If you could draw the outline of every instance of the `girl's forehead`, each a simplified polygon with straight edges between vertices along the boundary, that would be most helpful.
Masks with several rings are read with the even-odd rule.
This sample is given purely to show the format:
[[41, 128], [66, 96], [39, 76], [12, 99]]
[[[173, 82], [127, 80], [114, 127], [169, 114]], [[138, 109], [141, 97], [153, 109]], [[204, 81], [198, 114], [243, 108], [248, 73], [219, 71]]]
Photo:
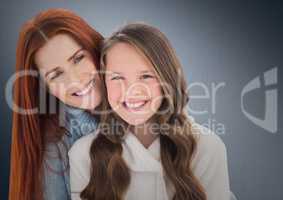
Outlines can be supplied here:
[[106, 70], [111, 71], [109, 72], [126, 73], [137, 73], [154, 72], [154, 68], [148, 59], [140, 52], [134, 47], [128, 44], [122, 43], [118, 43], [109, 49], [106, 55]]
[[107, 70], [106, 76], [107, 75], [118, 75], [133, 76], [143, 74], [155, 74], [155, 71], [151, 70], [138, 70], [140, 69], [135, 70], [131, 69], [127, 70], [121, 70], [117, 69], [119, 70]]

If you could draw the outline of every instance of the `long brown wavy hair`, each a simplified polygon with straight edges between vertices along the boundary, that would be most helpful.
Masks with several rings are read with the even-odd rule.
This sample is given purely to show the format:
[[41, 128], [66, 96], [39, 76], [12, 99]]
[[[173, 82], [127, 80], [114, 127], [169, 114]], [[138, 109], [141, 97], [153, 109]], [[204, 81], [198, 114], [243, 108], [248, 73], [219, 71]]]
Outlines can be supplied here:
[[[13, 117], [10, 178], [9, 200], [39, 200], [43, 199], [42, 177], [42, 166], [44, 158], [44, 149], [49, 139], [58, 140], [66, 132], [59, 127], [58, 118], [58, 112], [48, 112], [49, 101], [46, 101], [45, 105], [47, 112], [39, 112], [23, 114], [13, 110]], [[37, 71], [37, 66], [35, 65], [34, 58], [36, 52], [40, 48], [52, 37], [57, 34], [62, 33], [68, 34], [92, 55], [94, 63], [98, 68], [100, 55], [99, 44], [104, 38], [86, 23], [81, 17], [70, 11], [62, 9], [50, 9], [40, 13], [36, 16], [24, 24], [19, 35], [16, 54], [16, 73], [23, 72], [29, 72], [33, 70]], [[15, 80], [13, 93], [13, 99], [16, 106], [26, 110], [39, 108], [40, 99], [39, 76], [30, 76], [26, 75]], [[45, 96], [51, 95], [45, 90]]]
[[[107, 61], [106, 57], [108, 50], [118, 43], [123, 42], [133, 46], [145, 56], [150, 62], [159, 78], [161, 85], [164, 98], [158, 112], [153, 116], [156, 123], [163, 125], [168, 125], [171, 129], [159, 130], [161, 147], [161, 161], [166, 175], [173, 184], [175, 189], [174, 200], [206, 200], [206, 195], [202, 186], [192, 172], [191, 165], [192, 158], [197, 146], [196, 139], [192, 133], [192, 126], [186, 114], [185, 107], [189, 99], [186, 89], [186, 85], [181, 66], [171, 45], [165, 35], [156, 28], [142, 23], [126, 25], [116, 32], [104, 42], [101, 52], [101, 69], [103, 73], [106, 69]], [[83, 199], [94, 200], [122, 200], [125, 196], [127, 190], [129, 186], [131, 178], [129, 169], [126, 163], [122, 157], [122, 144], [123, 138], [129, 125], [113, 112], [102, 112], [100, 128], [99, 127], [98, 135], [92, 143], [90, 151], [91, 163], [91, 175], [90, 180], [86, 188], [82, 191], [81, 196]], [[112, 111], [106, 97], [102, 103], [102, 109], [105, 111]], [[104, 82], [102, 90], [102, 95], [107, 96], [107, 89]], [[101, 125], [111, 127], [119, 127], [114, 129], [102, 127]], [[102, 78], [105, 83], [105, 73]]]

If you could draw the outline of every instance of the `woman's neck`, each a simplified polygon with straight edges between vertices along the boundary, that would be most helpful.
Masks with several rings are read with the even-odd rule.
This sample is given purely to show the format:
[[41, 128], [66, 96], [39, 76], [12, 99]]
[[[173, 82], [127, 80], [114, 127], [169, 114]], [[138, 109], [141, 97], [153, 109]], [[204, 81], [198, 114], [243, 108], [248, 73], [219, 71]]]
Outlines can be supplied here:
[[158, 136], [158, 134], [153, 132], [150, 128], [149, 124], [142, 124], [144, 125], [133, 126], [131, 129], [131, 131], [143, 145], [146, 148], [148, 148]]

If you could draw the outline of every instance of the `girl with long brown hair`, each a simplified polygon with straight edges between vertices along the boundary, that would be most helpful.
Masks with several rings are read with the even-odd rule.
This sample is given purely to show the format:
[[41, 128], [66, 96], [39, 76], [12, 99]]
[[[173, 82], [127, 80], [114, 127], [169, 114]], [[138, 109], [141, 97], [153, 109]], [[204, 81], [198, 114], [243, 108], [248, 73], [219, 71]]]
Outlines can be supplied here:
[[[16, 64], [16, 79], [14, 85], [14, 97], [11, 157], [11, 164], [9, 200], [59, 200], [70, 199], [69, 182], [69, 169], [67, 153], [69, 148], [79, 137], [94, 130], [97, 118], [86, 112], [78, 112], [73, 107], [91, 111], [101, 103], [100, 86], [100, 79], [97, 73], [100, 55], [99, 45], [103, 38], [99, 33], [92, 28], [80, 17], [71, 11], [60, 9], [50, 9], [40, 13], [30, 20], [22, 27], [17, 45]], [[85, 121], [88, 126], [82, 130], [82, 124], [71, 123], [72, 117]], [[60, 101], [70, 106], [62, 110]], [[65, 128], [62, 123], [66, 121], [70, 123]]]
[[102, 95], [108, 97], [102, 100], [101, 120], [96, 132], [83, 137], [74, 144], [69, 152], [70, 164], [70, 175], [72, 199], [105, 200], [120, 200], [125, 199], [146, 200], [167, 200], [171, 199], [178, 200], [228, 200], [230, 193], [225, 145], [217, 135], [198, 124], [190, 117], [186, 115], [186, 106], [189, 100], [185, 81], [181, 66], [174, 51], [167, 38], [157, 29], [151, 26], [137, 23], [124, 26], [104, 42], [101, 53]]

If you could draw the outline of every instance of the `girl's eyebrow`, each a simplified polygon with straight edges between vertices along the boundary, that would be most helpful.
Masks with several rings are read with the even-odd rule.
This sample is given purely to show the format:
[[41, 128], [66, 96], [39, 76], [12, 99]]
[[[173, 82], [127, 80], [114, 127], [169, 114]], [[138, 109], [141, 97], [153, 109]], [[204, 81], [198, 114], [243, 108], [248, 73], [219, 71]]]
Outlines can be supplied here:
[[139, 73], [154, 73], [154, 71], [152, 70], [144, 70]]
[[143, 70], [138, 73], [140, 74], [150, 74], [154, 75], [157, 73], [153, 70]]

